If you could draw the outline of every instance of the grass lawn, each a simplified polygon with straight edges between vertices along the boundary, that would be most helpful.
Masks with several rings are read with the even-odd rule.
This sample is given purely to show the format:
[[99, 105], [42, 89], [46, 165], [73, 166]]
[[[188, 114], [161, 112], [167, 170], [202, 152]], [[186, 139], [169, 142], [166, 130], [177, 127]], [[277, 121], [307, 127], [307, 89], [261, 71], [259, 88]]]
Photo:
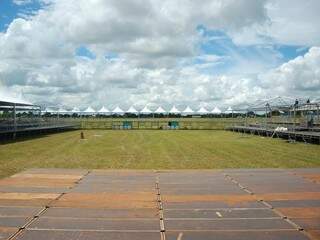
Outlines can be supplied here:
[[27, 168], [37, 167], [46, 168], [85, 168], [89, 169], [102, 168], [126, 168], [149, 169], [180, 169], [231, 168], [284, 168], [307, 167], [320, 167], [320, 146], [301, 143], [288, 143], [284, 140], [258, 137], [223, 131], [207, 131], [203, 130], [179, 131], [140, 130], [124, 131], [92, 130], [83, 131], [87, 140], [80, 140], [80, 131], [75, 131], [49, 135], [28, 140], [0, 145], [0, 177], [7, 176]]

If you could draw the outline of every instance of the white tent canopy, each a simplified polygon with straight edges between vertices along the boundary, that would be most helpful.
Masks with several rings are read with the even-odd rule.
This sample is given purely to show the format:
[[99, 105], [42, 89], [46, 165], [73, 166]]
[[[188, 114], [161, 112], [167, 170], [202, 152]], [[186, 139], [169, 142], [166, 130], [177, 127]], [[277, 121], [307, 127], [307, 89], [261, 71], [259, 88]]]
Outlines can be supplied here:
[[126, 113], [137, 114], [138, 112], [132, 105], [126, 112]]
[[210, 112], [208, 110], [203, 107], [201, 107], [197, 112], [198, 114], [203, 115], [207, 114]]
[[114, 114], [120, 114], [118, 115], [124, 114], [124, 111], [118, 106], [111, 112]]
[[169, 113], [174, 114], [179, 114], [180, 112], [174, 105], [169, 112]]
[[194, 112], [188, 105], [182, 113], [186, 115], [191, 114], [195, 113]]
[[107, 109], [107, 108], [103, 106], [98, 112], [100, 114], [106, 114], [111, 112]]
[[220, 114], [223, 112], [217, 107], [216, 107], [210, 112], [213, 114]]
[[159, 106], [154, 113], [159, 114], [164, 114], [167, 112], [160, 106]]
[[96, 112], [93, 108], [89, 106], [86, 110], [83, 111], [83, 113], [88, 114], [94, 114]]
[[151, 114], [152, 112], [146, 105], [140, 112], [140, 113], [145, 114]]

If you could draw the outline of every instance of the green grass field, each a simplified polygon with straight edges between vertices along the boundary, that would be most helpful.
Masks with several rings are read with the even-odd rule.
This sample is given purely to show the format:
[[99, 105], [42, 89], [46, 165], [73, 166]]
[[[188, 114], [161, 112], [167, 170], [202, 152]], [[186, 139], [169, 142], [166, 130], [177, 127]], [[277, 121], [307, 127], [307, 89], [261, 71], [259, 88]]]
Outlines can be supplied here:
[[49, 135], [18, 142], [0, 145], [0, 177], [7, 176], [27, 168], [40, 167], [45, 168], [49, 167], [60, 168], [85, 168], [89, 169], [102, 168], [124, 168], [147, 169], [193, 169], [220, 168], [280, 168], [313, 167], [320, 167], [320, 146], [301, 143], [288, 143], [284, 140], [265, 138], [223, 131], [198, 131], [194, 130], [176, 131], [141, 130], [123, 131], [93, 130], [84, 131], [86, 139], [80, 141], [80, 131], [75, 131]]

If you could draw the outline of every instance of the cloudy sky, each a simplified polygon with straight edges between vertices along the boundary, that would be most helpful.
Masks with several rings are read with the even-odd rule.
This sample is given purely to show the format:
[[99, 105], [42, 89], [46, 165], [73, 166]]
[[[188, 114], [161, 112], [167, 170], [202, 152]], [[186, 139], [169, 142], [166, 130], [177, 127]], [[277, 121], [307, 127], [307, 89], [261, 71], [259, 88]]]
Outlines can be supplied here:
[[174, 105], [181, 106], [189, 105], [195, 108], [202, 106], [212, 107], [217, 106], [222, 108], [278, 96], [298, 97], [314, 99], [320, 97], [320, 0], [126, 0], [0, 0], [0, 95], [8, 94], [23, 98], [34, 103], [70, 107], [76, 106], [83, 108], [89, 105], [98, 108], [102, 106], [112, 107], [119, 105], [125, 108], [132, 104], [139, 106]]

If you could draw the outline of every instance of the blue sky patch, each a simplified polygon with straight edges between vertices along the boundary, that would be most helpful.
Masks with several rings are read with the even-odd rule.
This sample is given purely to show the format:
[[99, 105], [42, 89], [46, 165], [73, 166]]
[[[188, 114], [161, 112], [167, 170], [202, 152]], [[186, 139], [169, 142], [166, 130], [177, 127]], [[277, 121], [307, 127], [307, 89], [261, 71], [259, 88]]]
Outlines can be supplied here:
[[0, 0], [0, 32], [5, 32], [11, 22], [16, 18], [21, 17], [24, 15], [32, 15], [37, 11], [43, 7], [43, 4], [36, 0], [30, 2], [22, 5], [18, 5], [14, 4], [12, 0]]
[[[224, 31], [218, 30], [208, 30], [203, 26], [199, 26], [197, 30], [203, 39], [199, 46], [200, 54], [218, 55], [222, 60], [217, 64], [208, 65], [210, 69], [204, 69], [205, 72], [220, 74], [223, 73], [241, 73], [242, 71], [246, 71], [251, 74], [256, 72], [257, 73], [267, 69], [276, 67], [290, 60], [303, 55], [308, 51], [308, 48], [302, 48], [301, 46], [275, 45], [271, 43], [252, 45], [236, 45], [228, 35]], [[198, 64], [202, 61], [197, 60], [194, 63]]]
[[307, 47], [297, 46], [279, 45], [281, 46], [276, 46], [276, 49], [282, 54], [284, 61], [288, 61], [295, 58], [299, 56], [303, 56], [304, 55], [308, 52], [309, 48]]
[[95, 59], [96, 57], [96, 55], [90, 51], [87, 47], [83, 46], [81, 46], [77, 48], [75, 52], [76, 56], [89, 58], [90, 59]]

